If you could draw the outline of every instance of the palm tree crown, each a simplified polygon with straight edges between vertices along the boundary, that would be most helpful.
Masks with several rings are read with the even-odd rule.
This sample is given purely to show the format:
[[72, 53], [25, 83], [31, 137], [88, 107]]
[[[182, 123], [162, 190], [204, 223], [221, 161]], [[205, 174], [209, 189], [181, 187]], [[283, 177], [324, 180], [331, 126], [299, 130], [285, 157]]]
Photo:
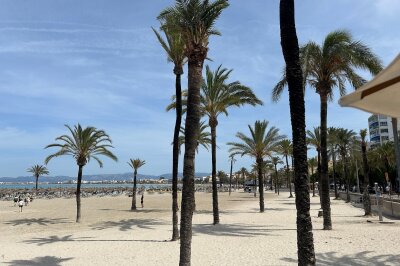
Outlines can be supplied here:
[[[174, 68], [174, 74], [183, 74], [183, 65], [186, 63], [187, 59], [184, 53], [185, 44], [179, 31], [174, 31], [169, 27], [165, 27], [161, 26], [163, 29], [165, 36], [165, 41], [159, 32], [153, 28], [152, 29], [156, 36], [159, 42], [165, 51], [166, 52], [168, 61], [174, 63], [175, 67]], [[168, 20], [166, 23], [168, 24]]]
[[229, 142], [228, 145], [233, 146], [228, 150], [232, 154], [240, 154], [241, 156], [246, 155], [259, 159], [267, 157], [271, 158], [273, 153], [278, 149], [279, 142], [286, 137], [279, 134], [279, 129], [272, 127], [267, 130], [266, 132], [269, 122], [265, 120], [263, 121], [256, 121], [254, 127], [254, 128], [248, 125], [251, 135], [250, 137], [249, 137], [239, 131], [235, 136], [242, 141], [241, 143]]
[[[314, 88], [317, 93], [327, 95], [329, 99], [333, 100], [333, 88], [336, 87], [339, 89], [340, 95], [346, 95], [346, 89], [345, 85], [347, 81], [355, 89], [364, 84], [365, 80], [355, 72], [356, 68], [366, 70], [375, 75], [382, 69], [382, 65], [378, 57], [366, 45], [359, 41], [354, 40], [350, 32], [343, 30], [338, 30], [332, 32], [327, 35], [322, 45], [316, 43], [311, 41], [300, 48], [300, 60], [302, 67], [304, 79], [304, 87], [307, 84]], [[285, 74], [279, 83], [274, 87], [272, 97], [274, 101], [278, 101], [287, 83]]]
[[133, 169], [134, 169], [135, 172], [137, 172], [138, 168], [142, 167], [146, 162], [144, 160], [138, 159], [131, 159], [129, 160], [131, 161], [127, 162], [129, 166]]
[[223, 113], [228, 116], [227, 108], [234, 106], [238, 107], [247, 104], [254, 106], [258, 104], [262, 105], [262, 101], [258, 99], [250, 88], [243, 85], [238, 81], [228, 83], [227, 81], [232, 71], [225, 68], [222, 68], [221, 64], [214, 73], [210, 68], [207, 64], [206, 69], [206, 77], [201, 90], [201, 94], [202, 112], [210, 118], [210, 123], [217, 123], [216, 120], [219, 114]]
[[45, 166], [41, 165], [35, 165], [27, 169], [27, 172], [29, 172], [33, 174], [33, 176], [38, 177], [42, 175], [48, 175], [49, 173], [48, 169]]
[[[209, 36], [214, 35], [220, 35], [219, 31], [214, 28], [215, 21], [216, 21], [224, 9], [229, 6], [228, 0], [217, 0], [213, 2], [206, 0], [205, 1], [199, 0], [177, 0], [173, 7], [169, 7], [163, 10], [158, 17], [159, 20], [163, 22], [163, 28], [168, 28], [174, 32], [180, 32], [186, 46], [185, 49], [188, 57], [194, 49], [199, 48], [207, 49]], [[168, 21], [170, 23], [164, 23]]]
[[60, 141], [63, 143], [56, 143], [48, 145], [44, 148], [59, 147], [59, 151], [48, 156], [45, 160], [46, 165], [52, 158], [66, 155], [70, 155], [74, 157], [79, 166], [84, 166], [92, 159], [96, 160], [101, 168], [103, 165], [102, 161], [98, 157], [99, 154], [110, 158], [115, 161], [119, 160], [108, 148], [113, 148], [111, 138], [102, 130], [98, 130], [94, 127], [87, 127], [83, 129], [79, 123], [72, 129], [70, 126], [66, 125], [72, 136], [67, 135], [63, 135], [56, 138], [56, 141]]
[[309, 130], [308, 129], [306, 133], [307, 135], [307, 143], [312, 146], [318, 151], [320, 151], [321, 147], [321, 142], [320, 127], [314, 127], [313, 131]]

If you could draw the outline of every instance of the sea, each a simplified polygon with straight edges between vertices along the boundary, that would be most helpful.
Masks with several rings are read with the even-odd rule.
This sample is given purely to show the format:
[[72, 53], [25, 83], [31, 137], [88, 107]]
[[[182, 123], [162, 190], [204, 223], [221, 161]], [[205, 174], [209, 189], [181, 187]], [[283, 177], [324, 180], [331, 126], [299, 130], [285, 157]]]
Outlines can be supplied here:
[[[121, 183], [117, 184], [113, 183], [112, 184], [100, 183], [82, 183], [80, 188], [108, 188], [127, 187], [131, 187], [134, 185], [131, 183]], [[8, 184], [0, 184], [0, 189], [31, 189], [35, 188], [35, 184], [31, 183], [10, 183]], [[70, 183], [72, 184], [66, 183], [59, 184], [55, 183], [39, 183], [38, 188], [40, 189], [56, 188], [60, 189], [65, 188], [76, 188], [76, 184]], [[145, 189], [158, 188], [167, 188], [172, 187], [172, 184], [137, 184], [137, 187], [140, 188], [144, 187]]]

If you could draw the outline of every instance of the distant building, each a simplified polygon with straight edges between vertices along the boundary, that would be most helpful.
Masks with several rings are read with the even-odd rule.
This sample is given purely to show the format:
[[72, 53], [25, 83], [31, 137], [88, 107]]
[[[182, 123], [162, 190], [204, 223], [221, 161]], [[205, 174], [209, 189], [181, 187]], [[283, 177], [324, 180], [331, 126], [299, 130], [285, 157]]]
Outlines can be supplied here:
[[[369, 130], [370, 138], [370, 147], [373, 148], [379, 146], [388, 141], [393, 141], [393, 133], [392, 126], [391, 117], [390, 117], [383, 115], [371, 115], [368, 119]], [[398, 123], [398, 133], [400, 129], [400, 128]]]

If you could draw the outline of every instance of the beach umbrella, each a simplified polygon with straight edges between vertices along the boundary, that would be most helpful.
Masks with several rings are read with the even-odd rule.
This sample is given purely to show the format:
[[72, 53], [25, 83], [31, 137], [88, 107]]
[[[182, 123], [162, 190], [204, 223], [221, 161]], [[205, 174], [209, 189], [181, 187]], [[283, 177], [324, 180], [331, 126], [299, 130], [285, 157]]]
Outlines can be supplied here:
[[370, 81], [362, 86], [354, 92], [340, 98], [339, 103], [342, 107], [352, 107], [376, 114], [386, 115], [392, 117], [400, 117], [400, 53], [390, 65], [383, 70]]

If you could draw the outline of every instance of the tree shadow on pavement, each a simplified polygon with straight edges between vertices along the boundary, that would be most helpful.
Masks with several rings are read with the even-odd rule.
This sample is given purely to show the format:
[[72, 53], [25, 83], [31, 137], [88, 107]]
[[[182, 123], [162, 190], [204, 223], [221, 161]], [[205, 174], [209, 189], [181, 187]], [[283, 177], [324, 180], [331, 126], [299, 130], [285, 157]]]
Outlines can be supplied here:
[[11, 266], [61, 266], [61, 263], [70, 260], [74, 258], [60, 258], [52, 256], [46, 256], [42, 257], [37, 257], [31, 260], [15, 260], [5, 263]]
[[[316, 254], [317, 265], [341, 265], [364, 266], [369, 265], [374, 266], [395, 265], [399, 265], [400, 261], [400, 255], [371, 255], [372, 251], [364, 251], [359, 253], [344, 255], [334, 252], [320, 253]], [[297, 264], [297, 260], [290, 258], [281, 258], [283, 261]]]
[[194, 235], [199, 234], [206, 234], [216, 236], [230, 236], [235, 237], [239, 236], [244, 237], [254, 237], [262, 235], [270, 235], [271, 232], [275, 231], [275, 229], [270, 229], [264, 226], [255, 225], [241, 224], [220, 224], [216, 225], [208, 224], [194, 224], [192, 229]]
[[24, 219], [12, 220], [5, 222], [4, 223], [4, 224], [8, 224], [13, 226], [24, 225], [28, 226], [35, 225], [46, 226], [56, 224], [72, 223], [65, 218], [56, 218], [52, 219], [42, 218], [26, 218]]
[[127, 231], [131, 230], [135, 227], [143, 229], [152, 229], [156, 226], [165, 224], [164, 223], [164, 222], [158, 220], [152, 219], [122, 219], [124, 220], [116, 221], [107, 221], [99, 223], [97, 223], [91, 226], [93, 229], [98, 230], [103, 230], [105, 229], [118, 227], [120, 231]]
[[24, 241], [24, 243], [29, 244], [36, 244], [39, 246], [56, 243], [61, 242], [169, 242], [166, 240], [149, 240], [127, 239], [94, 239], [91, 237], [72, 237], [72, 235], [68, 235], [61, 237], [54, 235], [52, 236], [39, 238], [35, 238], [28, 240]]

